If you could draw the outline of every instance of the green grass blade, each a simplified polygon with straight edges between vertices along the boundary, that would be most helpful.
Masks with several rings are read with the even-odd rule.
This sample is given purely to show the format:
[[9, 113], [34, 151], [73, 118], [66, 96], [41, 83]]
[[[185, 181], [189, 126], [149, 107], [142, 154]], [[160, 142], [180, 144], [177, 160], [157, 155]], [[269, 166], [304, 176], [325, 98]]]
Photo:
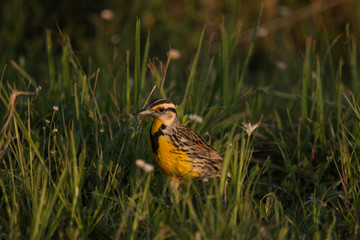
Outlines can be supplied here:
[[324, 110], [323, 91], [321, 75], [321, 67], [319, 58], [317, 56], [317, 61], [316, 82], [316, 97], [315, 95], [316, 102], [317, 122], [315, 123], [317, 128], [315, 134], [318, 138], [319, 137], [322, 144], [325, 144], [326, 139], [324, 127], [324, 118], [325, 120], [324, 114]]
[[337, 70], [336, 75], [335, 94], [336, 113], [336, 120], [337, 118], [336, 125], [336, 135], [340, 134], [339, 133], [341, 120], [342, 118], [342, 112], [341, 95], [343, 91], [342, 84], [341, 85], [342, 72], [343, 60], [342, 57], [339, 61]]
[[196, 55], [195, 55], [189, 76], [185, 90], [182, 100], [182, 101], [178, 109], [179, 113], [179, 115], [183, 115], [183, 113], [190, 88], [192, 85], [196, 75], [196, 71], [198, 63], [201, 50], [203, 41], [204, 34], [205, 32], [205, 27], [202, 31], [199, 42]]
[[55, 68], [53, 55], [52, 48], [51, 30], [46, 30], [46, 46], [47, 54], [48, 66], [50, 85], [50, 89], [52, 90], [54, 89], [55, 81]]
[[129, 115], [130, 111], [131, 105], [131, 100], [130, 96], [131, 92], [130, 83], [130, 53], [128, 50], [126, 53], [126, 100], [127, 112]]
[[231, 95], [229, 93], [230, 88], [229, 75], [229, 63], [230, 59], [229, 52], [229, 42], [227, 34], [225, 29], [224, 26], [221, 26], [221, 77], [222, 87], [223, 93], [222, 98], [224, 102], [225, 107], [226, 106], [230, 103], [230, 99]]
[[136, 23], [135, 40], [135, 60], [134, 69], [134, 90], [135, 88], [134, 102], [137, 109], [139, 108], [139, 96], [141, 88], [140, 77], [140, 19], [137, 19]]
[[308, 96], [308, 91], [311, 80], [311, 56], [312, 42], [311, 38], [307, 38], [306, 41], [306, 48], [304, 64], [303, 68], [302, 87], [302, 95], [301, 110], [303, 122], [308, 116], [308, 104], [307, 100]]
[[145, 49], [143, 55], [143, 60], [141, 70], [141, 78], [140, 83], [141, 83], [140, 87], [140, 91], [142, 94], [145, 90], [145, 82], [147, 66], [148, 56], [149, 50], [150, 34], [148, 34], [146, 42]]
[[251, 39], [249, 49], [246, 56], [245, 61], [243, 65], [239, 79], [237, 79], [237, 83], [236, 96], [239, 96], [241, 88], [241, 84], [244, 80], [246, 75], [247, 70], [253, 50], [256, 37], [256, 35], [257, 27], [259, 26], [263, 10], [263, 4], [262, 4], [259, 10], [257, 17], [256, 22], [253, 33]]
[[25, 70], [14, 61], [11, 61], [11, 64], [20, 74], [22, 76], [27, 80], [29, 84], [33, 86], [35, 88], [37, 88], [37, 85], [35, 81]]
[[356, 99], [358, 99], [360, 94], [360, 85], [358, 75], [358, 66], [357, 59], [358, 55], [357, 44], [354, 37], [350, 35], [349, 26], [349, 24], [347, 24], [346, 29], [346, 34], [348, 42], [347, 47], [348, 55], [348, 59], [350, 66], [352, 82], [352, 91], [354, 94]]

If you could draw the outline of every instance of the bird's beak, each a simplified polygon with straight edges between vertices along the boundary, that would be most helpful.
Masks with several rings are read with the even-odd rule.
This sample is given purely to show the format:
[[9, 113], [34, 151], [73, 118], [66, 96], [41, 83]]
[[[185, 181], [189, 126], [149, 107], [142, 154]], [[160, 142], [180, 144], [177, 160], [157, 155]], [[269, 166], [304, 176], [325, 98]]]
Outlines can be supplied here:
[[151, 110], [145, 108], [143, 109], [142, 109], [135, 113], [134, 116], [141, 115], [146, 115], [151, 113]]

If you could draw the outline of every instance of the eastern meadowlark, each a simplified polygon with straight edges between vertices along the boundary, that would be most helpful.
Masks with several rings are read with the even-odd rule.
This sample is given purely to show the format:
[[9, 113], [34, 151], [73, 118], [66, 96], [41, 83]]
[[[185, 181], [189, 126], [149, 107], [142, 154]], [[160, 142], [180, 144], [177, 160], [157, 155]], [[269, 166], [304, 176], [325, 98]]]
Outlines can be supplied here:
[[[223, 158], [199, 135], [189, 128], [181, 124], [177, 117], [176, 107], [169, 99], [157, 99], [148, 104], [145, 108], [134, 114], [136, 115], [150, 115], [153, 119], [148, 142], [151, 153], [156, 162], [170, 180], [170, 186], [173, 191], [177, 189], [179, 184], [190, 178], [195, 179], [206, 179], [216, 177], [220, 177], [222, 168]], [[227, 203], [226, 189], [228, 178], [225, 183], [224, 192], [224, 204]], [[227, 177], [230, 178], [229, 172]]]

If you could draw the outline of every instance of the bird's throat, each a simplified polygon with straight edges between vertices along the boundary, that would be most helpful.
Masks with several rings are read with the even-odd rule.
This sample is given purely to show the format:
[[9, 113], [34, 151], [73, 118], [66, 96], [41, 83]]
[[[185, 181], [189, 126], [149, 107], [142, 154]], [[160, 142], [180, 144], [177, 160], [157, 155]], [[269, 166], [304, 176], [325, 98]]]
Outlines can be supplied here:
[[163, 121], [158, 118], [153, 117], [153, 121], [154, 119], [151, 129], [151, 134], [154, 135], [157, 131], [158, 133], [158, 131], [163, 123]]

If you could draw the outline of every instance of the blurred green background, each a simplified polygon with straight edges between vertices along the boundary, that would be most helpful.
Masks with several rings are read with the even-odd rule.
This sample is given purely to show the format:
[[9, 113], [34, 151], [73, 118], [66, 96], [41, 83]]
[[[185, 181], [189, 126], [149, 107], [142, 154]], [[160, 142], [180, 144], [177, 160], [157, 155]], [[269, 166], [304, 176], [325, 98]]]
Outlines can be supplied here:
[[[54, 40], [54, 56], [60, 58], [62, 38], [58, 30], [70, 38], [73, 49], [86, 73], [91, 73], [100, 67], [105, 88], [110, 86], [106, 83], [113, 75], [114, 69], [108, 66], [123, 67], [126, 50], [130, 50], [130, 57], [134, 58], [135, 23], [138, 17], [141, 21], [141, 44], [142, 50], [147, 36], [150, 32], [150, 41], [149, 58], [156, 57], [165, 62], [169, 47], [180, 50], [181, 58], [170, 63], [168, 74], [169, 83], [180, 85], [185, 81], [195, 54], [202, 29], [206, 26], [204, 45], [210, 49], [212, 54], [217, 54], [221, 37], [221, 28], [226, 29], [229, 37], [234, 36], [236, 44], [231, 54], [230, 65], [235, 75], [236, 64], [241, 64], [248, 51], [251, 36], [261, 4], [264, 8], [247, 77], [245, 83], [251, 86], [265, 86], [286, 91], [297, 89], [300, 83], [306, 36], [316, 39], [316, 48], [319, 53], [324, 53], [334, 39], [341, 35], [336, 48], [332, 50], [333, 59], [339, 59], [345, 48], [344, 44], [347, 40], [345, 36], [347, 23], [352, 35], [359, 37], [360, 2], [356, 0], [296, 1], [287, 0], [243, 1], [221, 1], [215, 0], [187, 1], [183, 0], [177, 1], [117, 1], [113, 0], [99, 1], [79, 1], [1, 0], [0, 41], [1, 67], [13, 60], [21, 64], [39, 83], [48, 81], [44, 75], [47, 69], [45, 29], [49, 29]], [[14, 72], [10, 67], [6, 74], [12, 76]], [[107, 16], [103, 9], [111, 10]], [[346, 79], [345, 83], [350, 84], [351, 79]], [[348, 67], [345, 60], [344, 70]]]

